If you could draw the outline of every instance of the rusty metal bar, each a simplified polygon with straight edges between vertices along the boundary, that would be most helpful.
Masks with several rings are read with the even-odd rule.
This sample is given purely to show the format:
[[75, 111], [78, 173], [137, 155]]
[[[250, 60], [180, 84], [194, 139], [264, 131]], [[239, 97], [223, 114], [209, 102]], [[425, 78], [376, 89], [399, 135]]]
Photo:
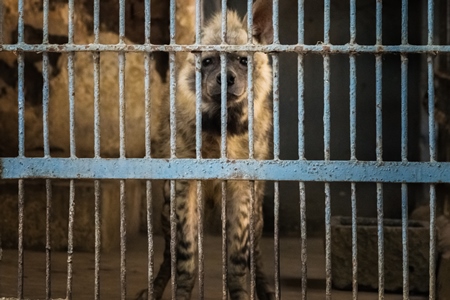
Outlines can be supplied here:
[[[401, 127], [402, 131], [401, 136], [401, 157], [403, 162], [408, 162], [408, 56], [405, 54], [401, 54]], [[409, 254], [408, 225], [408, 193], [407, 184], [402, 183], [401, 187], [402, 209], [402, 258], [403, 280], [403, 299], [405, 300], [409, 299]], [[401, 25], [402, 29], [402, 45], [408, 45], [408, 0], [402, 0], [402, 21]]]
[[[435, 113], [434, 106], [435, 108], [434, 75], [434, 63], [432, 55], [427, 55], [427, 62], [428, 96], [428, 110], [429, 142], [430, 161], [434, 163], [437, 159], [436, 125], [434, 119]], [[436, 287], [436, 233], [435, 229], [436, 215], [436, 188], [435, 184], [430, 184], [430, 233], [429, 268], [429, 299], [434, 300], [436, 297], [435, 293]], [[434, 41], [434, 0], [428, 0], [427, 9], [427, 22], [428, 20], [427, 28], [428, 32], [427, 41], [427, 45], [432, 45]]]
[[[70, 156], [75, 159], [76, 155], [75, 130], [75, 99], [74, 76], [74, 50], [68, 53], [68, 91], [69, 93], [68, 97], [69, 101], [69, 119], [70, 141]], [[73, 44], [74, 42], [74, 0], [68, 0], [68, 43]]]
[[[204, 213], [203, 190], [203, 186], [202, 181], [198, 180], [197, 183], [197, 207], [198, 227], [198, 231], [197, 235], [198, 239], [198, 277], [199, 283], [198, 285], [199, 299], [204, 299], [204, 280], [205, 276], [204, 267], [204, 253], [203, 249], [204, 241]], [[196, 88], [195, 86], [196, 94], [196, 159], [202, 159], [202, 113], [201, 109], [202, 97], [202, 84], [201, 61], [201, 53], [195, 53], [195, 80]], [[195, 41], [196, 44], [201, 44], [202, 9], [203, 5], [202, 0], [196, 0], [196, 10], [195, 21], [196, 19], [195, 32], [196, 36]]]
[[[51, 180], [46, 178], [46, 244], [45, 249], [46, 255], [45, 282], [46, 289], [45, 296], [47, 300], [51, 298], [51, 233], [52, 207], [52, 193]], [[42, 90], [43, 120], [43, 139], [44, 157], [50, 157], [49, 132], [49, 60], [48, 53], [44, 52], [42, 60], [42, 66], [43, 86]], [[43, 0], [43, 44], [48, 44], [48, 20], [49, 0]], [[2, 22], [1, 16], [0, 18], [0, 22]]]
[[227, 213], [226, 214], [227, 208], [227, 186], [226, 188], [227, 182], [222, 180], [221, 185], [222, 206], [221, 215], [221, 221], [222, 229], [221, 227], [222, 239], [222, 300], [227, 300], [228, 298], [227, 289], [228, 291], [228, 263], [227, 230], [227, 223], [226, 219]]
[[[280, 150], [280, 131], [279, 92], [279, 58], [278, 54], [272, 54], [273, 96], [273, 124], [274, 160], [279, 160]], [[274, 185], [274, 271], [275, 293], [275, 297], [277, 300], [281, 299], [280, 270], [280, 238], [279, 234], [280, 232], [279, 223], [280, 207], [279, 186], [279, 182], [275, 180]], [[273, 41], [275, 44], [279, 43], [279, 26], [278, 22], [279, 16], [279, 4], [278, 0], [273, 0], [273, 14], [272, 18], [274, 37]]]
[[[120, 272], [120, 280], [121, 300], [125, 300], [127, 292], [126, 277], [127, 279], [126, 264], [126, 230], [127, 226], [126, 217], [126, 189], [125, 180], [120, 180], [120, 200], [119, 198], [120, 205], [120, 263], [121, 267]], [[125, 121], [126, 112], [125, 97], [125, 52], [119, 52], [118, 55], [119, 79], [119, 136], [120, 134], [119, 153], [120, 159], [126, 159], [126, 144], [125, 140], [126, 136]], [[125, 0], [119, 2], [119, 44], [125, 43]]]
[[[356, 63], [356, 58], [354, 54], [350, 54], [349, 58], [350, 78], [349, 98], [350, 102], [350, 161], [357, 161], [356, 154], [356, 98], [357, 86]], [[357, 208], [356, 185], [353, 181], [350, 188], [351, 190], [351, 207], [352, 229], [352, 300], [358, 300], [358, 255], [357, 222]], [[350, 0], [350, 44], [356, 44], [356, 0]]]
[[[384, 230], [383, 221], [384, 217], [383, 204], [383, 184], [378, 182], [377, 185], [377, 209], [378, 231], [378, 296], [380, 299], [384, 299], [384, 286], [385, 282], [384, 272], [385, 268], [384, 259]], [[382, 56], [379, 54], [375, 56], [376, 60], [376, 115], [376, 155], [378, 163], [383, 161], [382, 156], [383, 152], [382, 143]], [[382, 45], [382, 2], [377, 0], [376, 7], [376, 45]]]
[[[24, 74], [25, 63], [24, 58], [24, 53], [21, 51], [17, 52], [18, 76], [18, 85], [17, 89], [18, 93], [18, 156], [22, 158], [25, 154], [25, 97]], [[23, 0], [18, 0], [18, 44], [24, 44], [24, 30], [23, 7]]]
[[17, 52], [54, 52], [58, 53], [73, 52], [156, 52], [197, 52], [201, 51], [222, 52], [230, 53], [233, 52], [247, 52], [251, 53], [258, 52], [289, 52], [307, 54], [314, 54], [323, 55], [324, 53], [331, 54], [391, 54], [412, 53], [437, 55], [443, 53], [450, 53], [450, 45], [369, 45], [347, 44], [340, 45], [326, 44], [317, 44], [313, 45], [299, 44], [286, 45], [282, 44], [275, 44], [261, 45], [257, 44], [241, 45], [179, 45], [174, 43], [167, 45], [123, 44], [75, 44], [71, 43], [65, 44], [30, 44], [21, 43], [17, 44], [6, 44], [0, 45], [0, 51]]
[[94, 180], [94, 213], [95, 235], [95, 239], [94, 262], [94, 299], [96, 300], [100, 299], [100, 271], [101, 245], [102, 247], [101, 241], [102, 237], [101, 232], [101, 189], [100, 180]]
[[47, 178], [52, 179], [166, 179], [172, 180], [183, 179], [209, 180], [213, 179], [228, 180], [267, 180], [290, 181], [364, 182], [417, 183], [450, 183], [450, 175], [447, 171], [450, 166], [448, 162], [405, 162], [347, 161], [332, 160], [327, 162], [310, 160], [281, 160], [276, 162], [271, 160], [252, 160], [244, 159], [234, 160], [200, 159], [162, 159], [130, 158], [124, 159], [60, 158], [0, 158], [1, 171], [0, 178], [5, 179]]
[[[222, 296], [223, 300], [227, 300], [228, 286], [228, 248], [227, 225], [227, 181], [222, 181], [221, 186], [222, 191], [221, 196], [222, 208], [221, 212], [222, 230]], [[227, 135], [227, 104], [226, 106], [227, 85], [226, 70], [227, 58], [226, 54], [221, 52], [220, 54], [221, 70], [221, 142], [221, 158], [226, 160], [227, 154], [227, 145], [226, 141]], [[227, 0], [221, 0], [221, 44], [226, 46], [227, 24]]]
[[[325, 249], [326, 287], [325, 296], [327, 300], [331, 300], [332, 279], [331, 252], [331, 198], [330, 183], [325, 181]], [[330, 152], [330, 132], [331, 128], [330, 123], [330, 58], [329, 54], [323, 54], [324, 82], [324, 110], [323, 115], [324, 137], [324, 160], [329, 161], [331, 157]], [[330, 0], [324, 0], [324, 43], [329, 44], [330, 20]]]
[[[101, 197], [101, 186], [99, 180], [94, 180], [94, 212], [95, 234], [94, 266], [94, 300], [100, 300], [100, 275], [101, 243], [102, 236], [101, 233]], [[94, 78], [94, 158], [100, 158], [100, 134], [101, 136], [100, 127], [100, 52], [93, 52], [93, 60], [94, 68], [93, 72]], [[100, 0], [94, 0], [93, 22], [94, 39], [94, 43], [99, 43], [100, 20]]]
[[121, 300], [125, 300], [127, 291], [126, 287], [126, 229], [127, 225], [126, 220], [126, 195], [125, 180], [120, 180], [120, 196], [119, 200], [120, 204], [120, 280]]
[[[300, 216], [301, 262], [301, 300], [307, 300], [307, 239], [306, 202], [306, 195], [304, 182], [299, 182], [299, 198]], [[298, 104], [298, 155], [300, 161], [305, 161], [305, 140], [304, 135], [305, 131], [304, 124], [305, 117], [304, 104], [304, 55], [299, 52], [297, 59], [297, 82]], [[297, 11], [297, 23], [298, 44], [304, 44], [304, 0], [298, 0]]]
[[18, 299], [23, 299], [24, 281], [24, 249], [23, 245], [24, 213], [24, 180], [19, 179], [18, 184], [18, 290], [17, 288]]
[[50, 231], [52, 216], [52, 193], [51, 180], [47, 179], [46, 182], [46, 244], [45, 248], [46, 254], [46, 280], [45, 278], [46, 284], [46, 299], [51, 299], [51, 231]]
[[73, 243], [74, 239], [73, 235], [74, 231], [75, 205], [75, 185], [74, 180], [70, 180], [69, 195], [69, 206], [68, 229], [68, 247], [67, 254], [68, 252], [67, 259], [67, 276], [66, 299], [71, 300], [72, 298], [72, 294], [73, 272], [73, 263], [74, 245]]
[[[170, 243], [171, 265], [171, 285], [172, 289], [171, 294], [172, 300], [176, 300], [177, 282], [177, 259], [176, 255], [177, 249], [177, 236], [176, 238], [177, 231], [176, 208], [176, 181], [171, 179], [170, 184], [170, 230], [171, 238]], [[177, 87], [176, 78], [176, 61], [175, 52], [169, 52], [169, 91], [170, 113], [170, 146], [171, 158], [176, 158], [176, 91]], [[176, 0], [170, 0], [170, 7], [169, 5], [170, 17], [169, 31], [170, 39], [170, 46], [176, 43], [175, 39], [176, 33], [176, 21], [175, 17], [176, 13]]]
[[[147, 232], [147, 248], [148, 246], [147, 263], [148, 272], [147, 279], [147, 295], [149, 299], [154, 299], [153, 291], [154, 289], [153, 285], [154, 275], [154, 259], [153, 210], [152, 183], [150, 180], [146, 180], [146, 210]], [[144, 80], [145, 98], [145, 158], [151, 158], [151, 105], [152, 101], [151, 96], [151, 67], [152, 53], [148, 52], [144, 55], [145, 82]], [[145, 44], [148, 45], [151, 43], [151, 0], [146, 0], [144, 4], [145, 25], [144, 23], [145, 31]]]

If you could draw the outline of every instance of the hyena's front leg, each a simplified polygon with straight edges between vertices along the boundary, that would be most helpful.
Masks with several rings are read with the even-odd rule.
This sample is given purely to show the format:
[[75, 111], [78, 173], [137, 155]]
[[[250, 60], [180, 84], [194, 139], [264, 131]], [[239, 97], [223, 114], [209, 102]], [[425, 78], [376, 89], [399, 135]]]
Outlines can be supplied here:
[[196, 272], [196, 263], [198, 232], [197, 199], [196, 186], [195, 181], [177, 180], [175, 185], [176, 205], [177, 239], [176, 258], [177, 256], [177, 268], [176, 272], [177, 276], [177, 284], [176, 299], [189, 299], [195, 282]]
[[265, 183], [261, 181], [257, 181], [255, 184], [255, 200], [254, 217], [255, 231], [254, 250], [254, 254], [256, 282], [256, 289], [257, 295], [259, 300], [270, 300], [275, 299], [275, 294], [273, 290], [269, 284], [264, 270], [261, 250], [260, 249], [260, 241], [262, 236], [263, 228], [263, 210], [264, 188]]
[[247, 269], [249, 258], [249, 218], [250, 214], [249, 207], [250, 196], [248, 182], [229, 181], [227, 185], [227, 226], [228, 266], [228, 286], [230, 297], [234, 300], [243, 299], [247, 300], [249, 297], [247, 290]]
[[[249, 233], [251, 212], [250, 209], [251, 190], [248, 182], [239, 182], [236, 181], [228, 183], [228, 200], [227, 204], [228, 236], [229, 266], [228, 264], [228, 282], [231, 299], [248, 299], [249, 296], [246, 290], [247, 280], [246, 282], [247, 267], [250, 268], [250, 237]], [[262, 235], [263, 225], [263, 216], [262, 207], [264, 186], [263, 182], [255, 182], [254, 200], [253, 223], [255, 231], [254, 237], [253, 252], [255, 267], [256, 292], [259, 300], [269, 300], [274, 299], [274, 294], [269, 284], [263, 269], [263, 263], [259, 243]]]
[[[197, 230], [198, 230], [196, 194], [195, 184], [193, 182], [184, 180], [175, 181], [176, 225], [177, 230], [176, 237], [177, 242], [176, 253], [176, 281], [177, 285], [176, 298], [182, 300], [189, 299], [195, 282], [196, 266], [197, 240]], [[170, 188], [169, 181], [167, 181], [164, 190], [164, 197], [165, 199], [161, 218], [165, 241], [165, 246], [163, 262], [154, 281], [154, 286], [153, 295], [155, 299], [161, 299], [165, 288], [171, 276], [171, 256], [170, 247], [171, 243], [170, 204]], [[140, 300], [148, 299], [147, 290], [143, 290], [140, 294], [137, 299]]]

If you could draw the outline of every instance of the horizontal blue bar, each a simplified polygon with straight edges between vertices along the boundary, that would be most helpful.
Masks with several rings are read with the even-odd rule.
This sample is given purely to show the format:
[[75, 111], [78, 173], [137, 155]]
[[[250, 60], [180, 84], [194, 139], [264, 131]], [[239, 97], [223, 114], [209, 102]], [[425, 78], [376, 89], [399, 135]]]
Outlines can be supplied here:
[[128, 44], [29, 44], [21, 43], [19, 44], [6, 44], [0, 45], [0, 52], [5, 51], [18, 52], [22, 51], [29, 52], [124, 52], [152, 52], [156, 51], [171, 52], [184, 52], [215, 51], [232, 52], [236, 51], [251, 52], [284, 52], [307, 53], [316, 53], [320, 54], [327, 53], [341, 53], [345, 54], [352, 53], [373, 53], [377, 54], [400, 53], [426, 53], [431, 54], [450, 53], [450, 45], [362, 45], [354, 44], [336, 45], [328, 44], [306, 45], [302, 44], [284, 45], [277, 44], [263, 45], [179, 45], [175, 44], [167, 45], [158, 45], [148, 44], [144, 45]]
[[121, 159], [85, 158], [0, 158], [0, 179], [42, 178], [81, 179], [198, 179], [202, 180], [217, 179], [294, 181], [347, 182], [383, 182], [406, 183], [450, 183], [450, 162], [386, 162], [364, 161], [316, 161], [294, 160], [261, 161], [253, 160], [201, 159], [158, 159], [138, 158]]

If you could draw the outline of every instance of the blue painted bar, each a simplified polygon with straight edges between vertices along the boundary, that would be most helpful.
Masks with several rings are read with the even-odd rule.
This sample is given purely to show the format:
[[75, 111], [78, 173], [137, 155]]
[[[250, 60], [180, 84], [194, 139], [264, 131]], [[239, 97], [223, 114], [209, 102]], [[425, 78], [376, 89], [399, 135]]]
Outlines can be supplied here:
[[288, 160], [277, 161], [204, 159], [161, 159], [131, 158], [125, 159], [61, 158], [0, 158], [0, 179], [39, 178], [84, 179], [195, 179], [204, 180], [215, 179], [301, 181], [356, 182], [426, 183], [450, 183], [450, 162], [387, 162], [365, 161], [322, 161]]
[[[93, 71], [94, 78], [94, 156], [98, 158], [100, 155], [101, 148], [100, 145], [100, 138], [101, 134], [100, 127], [100, 52], [93, 52], [94, 72]], [[94, 42], [97, 43], [99, 42], [100, 12], [100, 0], [94, 0], [94, 25], [93, 29], [94, 33]]]
[[73, 240], [74, 242], [73, 234], [74, 230], [75, 210], [75, 184], [74, 180], [70, 180], [69, 201], [69, 205], [68, 230], [68, 238], [67, 261], [67, 282], [66, 299], [72, 300], [73, 275], [73, 259], [74, 249]]
[[120, 193], [119, 197], [120, 213], [120, 282], [121, 300], [125, 300], [127, 291], [126, 276], [126, 233], [127, 229], [126, 216], [126, 195], [125, 180], [120, 180]]
[[[435, 162], [437, 158], [436, 139], [436, 126], [434, 118], [435, 114], [434, 105], [435, 105], [434, 78], [434, 56], [428, 54], [427, 58], [428, 100], [428, 112], [429, 120], [428, 118], [429, 132], [429, 143], [430, 161]], [[435, 228], [436, 214], [436, 189], [435, 184], [430, 184], [430, 236], [429, 243], [430, 241], [429, 260], [429, 300], [435, 300], [436, 281], [435, 277], [436, 271], [436, 232]], [[428, 14], [427, 13], [428, 21], [428, 45], [433, 45], [434, 29], [434, 0], [428, 0], [428, 6], [427, 4]]]
[[74, 44], [70, 43], [66, 44], [8, 44], [0, 45], [0, 51], [4, 51], [17, 52], [21, 51], [26, 52], [55, 52], [59, 53], [68, 52], [92, 52], [96, 51], [107, 52], [154, 52], [158, 51], [169, 52], [197, 52], [201, 51], [224, 52], [279, 52], [312, 53], [322, 55], [325, 53], [336, 54], [362, 53], [375, 54], [393, 54], [408, 53], [431, 54], [436, 55], [442, 53], [450, 53], [450, 45], [369, 45], [347, 44], [343, 45], [321, 44], [312, 45], [296, 44], [288, 45], [278, 44], [258, 45], [254, 44], [246, 45], [178, 45], [174, 43], [167, 45], [123, 44]]
[[272, 59], [273, 79], [273, 125], [273, 151], [274, 159], [277, 160], [279, 159], [280, 151], [280, 127], [279, 120], [280, 122], [279, 97], [279, 59], [278, 54], [271, 55]]
[[25, 202], [24, 199], [25, 195], [24, 186], [24, 182], [21, 178], [18, 182], [18, 234], [17, 232], [18, 238], [18, 276], [17, 278], [18, 282], [17, 291], [18, 299], [23, 299], [24, 286], [24, 245], [23, 241], [24, 233], [24, 206]]
[[[170, 245], [171, 267], [171, 296], [172, 300], [176, 300], [177, 282], [177, 274], [176, 270], [177, 258], [176, 250], [177, 244], [176, 230], [177, 225], [176, 216], [176, 195], [175, 193], [176, 189], [174, 180], [170, 180]], [[170, 146], [171, 158], [176, 158], [176, 90], [177, 86], [176, 73], [176, 58], [174, 52], [169, 52], [169, 82], [170, 122]], [[170, 0], [170, 25], [169, 27], [170, 41], [171, 46], [176, 43], [175, 39], [176, 35], [176, 0]]]
[[[69, 107], [69, 111], [70, 149], [70, 156], [74, 158], [76, 155], [75, 130], [75, 103], [74, 70], [74, 51], [69, 51], [68, 56], [67, 69], [68, 67], [68, 93]], [[74, 0], [68, 0], [68, 43], [73, 45], [74, 41]]]
[[119, 138], [120, 136], [119, 150], [120, 158], [125, 158], [126, 153], [125, 126], [126, 123], [125, 120], [126, 113], [125, 96], [125, 53], [120, 52], [118, 55], [119, 80], [118, 85], [119, 83], [119, 100], [118, 98], [119, 104]]
[[221, 70], [221, 158], [227, 158], [227, 56], [224, 52], [220, 54]]
[[357, 213], [356, 190], [356, 185], [353, 181], [351, 184], [351, 206], [352, 210], [351, 214], [352, 222], [352, 299], [357, 300], [358, 292], [358, 262], [357, 229]]
[[356, 102], [356, 92], [357, 88], [356, 87], [357, 83], [356, 68], [356, 58], [353, 54], [349, 57], [350, 69], [350, 86], [349, 90], [350, 110], [350, 156], [351, 160], [356, 160]]

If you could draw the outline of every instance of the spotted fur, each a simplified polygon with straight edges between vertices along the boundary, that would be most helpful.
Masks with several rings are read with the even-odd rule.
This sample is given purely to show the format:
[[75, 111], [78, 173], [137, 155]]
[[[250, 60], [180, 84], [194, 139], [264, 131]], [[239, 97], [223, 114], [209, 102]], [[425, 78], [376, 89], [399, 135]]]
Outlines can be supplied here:
[[[240, 181], [228, 180], [227, 185], [227, 194], [228, 276], [228, 286], [231, 299], [249, 299], [247, 288], [247, 273], [249, 265], [249, 242], [250, 204], [251, 192], [248, 181]], [[177, 284], [176, 299], [189, 299], [195, 282], [196, 275], [198, 219], [197, 208], [196, 182], [188, 180], [177, 180], [175, 186], [177, 234], [177, 262], [176, 266]], [[227, 159], [249, 159], [247, 79], [246, 53], [228, 53], [227, 58], [227, 110], [228, 114], [227, 127]], [[221, 143], [220, 126], [220, 54], [204, 52], [202, 56], [202, 158], [220, 158], [220, 147]], [[176, 97], [176, 158], [195, 158], [195, 133], [196, 125], [195, 106], [196, 100], [194, 55], [190, 54], [178, 73]], [[268, 159], [271, 155], [272, 114], [270, 97], [271, 85], [271, 70], [267, 55], [263, 53], [254, 53], [253, 79], [254, 91], [254, 158], [259, 160]], [[263, 226], [262, 204], [264, 189], [264, 183], [259, 181], [255, 183], [254, 221], [255, 229], [254, 255], [256, 270], [256, 292], [260, 300], [273, 299], [273, 294], [262, 271], [262, 262], [259, 244]], [[165, 236], [165, 244], [164, 259], [154, 283], [153, 297], [160, 299], [171, 275], [170, 266], [170, 202], [169, 183], [165, 188], [165, 201], [162, 214], [162, 225]], [[160, 103], [156, 103], [153, 110], [158, 109], [155, 127], [153, 157], [170, 158], [169, 100], [165, 96]], [[235, 12], [229, 11], [227, 17], [227, 44], [238, 45], [247, 43], [247, 24]], [[204, 28], [202, 40], [203, 44], [221, 44], [221, 15], [216, 15]], [[205, 202], [213, 201], [215, 205], [220, 205], [221, 197], [221, 180], [203, 181], [203, 195]], [[255, 24], [256, 42], [270, 40], [268, 36], [261, 37], [262, 32], [271, 31], [266, 28], [257, 28], [262, 24]], [[264, 26], [271, 26], [271, 18], [260, 18]], [[138, 299], [147, 299], [147, 290], [143, 290]], [[258, 0], [255, 5], [261, 2], [267, 2]]]

